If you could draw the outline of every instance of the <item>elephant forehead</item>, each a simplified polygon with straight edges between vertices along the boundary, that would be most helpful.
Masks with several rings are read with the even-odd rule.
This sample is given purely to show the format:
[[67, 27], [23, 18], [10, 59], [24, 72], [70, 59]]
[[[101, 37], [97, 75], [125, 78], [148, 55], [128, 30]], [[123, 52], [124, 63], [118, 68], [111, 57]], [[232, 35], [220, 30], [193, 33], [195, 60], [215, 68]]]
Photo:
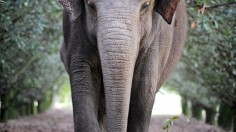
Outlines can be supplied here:
[[150, 2], [154, 0], [93, 0], [96, 2], [104, 5], [105, 4], [106, 6], [119, 7], [129, 7], [133, 5], [135, 6], [140, 4], [137, 3], [143, 3], [145, 1], [150, 1]]
[[111, 7], [115, 7], [122, 8], [129, 6], [129, 1], [127, 0], [98, 0], [97, 3], [99, 6]]

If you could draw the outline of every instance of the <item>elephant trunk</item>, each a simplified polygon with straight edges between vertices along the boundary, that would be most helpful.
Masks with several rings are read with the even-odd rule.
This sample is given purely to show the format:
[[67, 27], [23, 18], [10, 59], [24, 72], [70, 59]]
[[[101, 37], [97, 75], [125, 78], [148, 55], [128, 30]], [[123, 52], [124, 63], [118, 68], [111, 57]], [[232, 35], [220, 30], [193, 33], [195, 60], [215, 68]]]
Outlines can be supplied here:
[[97, 36], [98, 40], [98, 47], [101, 61], [103, 76], [103, 80], [105, 92], [106, 108], [106, 116], [107, 128], [108, 132], [127, 132], [127, 126], [129, 107], [133, 74], [135, 63], [137, 57], [139, 45], [138, 46], [139, 40], [138, 42], [137, 28], [133, 22], [131, 22], [133, 18], [129, 16], [121, 16], [115, 13], [108, 13], [114, 15], [109, 17], [110, 16], [104, 15], [99, 17], [98, 24], [98, 32]]

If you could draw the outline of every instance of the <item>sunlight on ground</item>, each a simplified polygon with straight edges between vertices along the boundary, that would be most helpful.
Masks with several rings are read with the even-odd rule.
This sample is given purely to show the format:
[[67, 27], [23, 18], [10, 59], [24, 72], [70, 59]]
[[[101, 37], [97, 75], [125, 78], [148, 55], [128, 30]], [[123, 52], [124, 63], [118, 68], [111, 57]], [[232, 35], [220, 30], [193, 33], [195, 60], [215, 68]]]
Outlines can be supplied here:
[[60, 102], [59, 99], [59, 97], [57, 97], [53, 100], [55, 100], [52, 107], [56, 109], [71, 109], [72, 111], [72, 103], [71, 98], [69, 95], [68, 98], [67, 96], [65, 100], [64, 98], [64, 102]]
[[[173, 92], [170, 92], [162, 88], [156, 95], [155, 102], [153, 107], [152, 116], [157, 115], [180, 115], [182, 111], [181, 106], [181, 97], [177, 94]], [[72, 109], [72, 103], [71, 98], [69, 93], [68, 96], [64, 96], [63, 102], [59, 101], [61, 100], [60, 97], [57, 97], [53, 100], [55, 100], [53, 107], [53, 108], [60, 109], [64, 109], [64, 108], [68, 109]]]
[[169, 92], [165, 90], [162, 88], [156, 95], [155, 102], [153, 107], [152, 116], [155, 115], [180, 115], [182, 113], [181, 104], [181, 97], [175, 93], [171, 92]]

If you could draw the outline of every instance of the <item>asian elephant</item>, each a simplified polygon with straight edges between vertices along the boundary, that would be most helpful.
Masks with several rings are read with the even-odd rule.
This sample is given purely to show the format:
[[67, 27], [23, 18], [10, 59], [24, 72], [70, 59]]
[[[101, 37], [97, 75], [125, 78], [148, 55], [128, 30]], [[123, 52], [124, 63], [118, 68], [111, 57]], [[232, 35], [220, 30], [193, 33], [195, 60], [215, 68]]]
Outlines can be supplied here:
[[72, 92], [73, 111], [74, 119], [74, 130], [77, 132], [98, 132], [102, 131], [113, 132], [146, 132], [148, 131], [155, 95], [177, 62], [181, 54], [185, 39], [187, 30], [187, 16], [184, 2], [179, 0], [58, 0], [64, 6], [63, 17], [63, 24], [64, 40], [60, 52], [62, 60], [69, 75]]

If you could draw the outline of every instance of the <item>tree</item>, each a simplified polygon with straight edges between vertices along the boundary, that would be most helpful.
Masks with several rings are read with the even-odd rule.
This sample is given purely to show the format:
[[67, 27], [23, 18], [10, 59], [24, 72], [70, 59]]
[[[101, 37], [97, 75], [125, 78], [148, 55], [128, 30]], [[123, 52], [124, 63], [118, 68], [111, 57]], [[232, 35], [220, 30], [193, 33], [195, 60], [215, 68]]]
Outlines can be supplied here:
[[[215, 1], [201, 0], [191, 0], [187, 2], [189, 18], [189, 24], [191, 27], [189, 30], [189, 35], [181, 61], [183, 63], [182, 72], [178, 71], [178, 76], [185, 76], [177, 79], [171, 79], [169, 85], [173, 85], [173, 82], [182, 84], [178, 86], [181, 93], [189, 95], [189, 99], [199, 103], [205, 107], [206, 112], [210, 114], [213, 107], [213, 111], [217, 105], [222, 104], [221, 106], [226, 107], [231, 110], [231, 115], [235, 118], [236, 113], [233, 114], [236, 108], [236, 47], [236, 17], [235, 19], [236, 11], [236, 0], [219, 0]], [[223, 112], [221, 117], [227, 117], [226, 112]], [[226, 129], [231, 129], [226, 127], [222, 124], [218, 124]], [[228, 123], [226, 122], [220, 122], [223, 123]], [[193, 85], [188, 85], [190, 83]], [[196, 96], [196, 98], [192, 98]]]
[[60, 20], [61, 16], [61, 9], [58, 3], [53, 0], [43, 1], [39, 0], [29, 1], [30, 0], [23, 1], [9, 0], [5, 2], [1, 1], [0, 4], [0, 67], [0, 100], [1, 104], [0, 109], [0, 122], [10, 118], [15, 118], [24, 115], [34, 114], [36, 112], [40, 112], [46, 110], [51, 104], [53, 95], [58, 88], [56, 85], [59, 85], [57, 81], [61, 75], [63, 70], [58, 53], [58, 49], [62, 32]]

